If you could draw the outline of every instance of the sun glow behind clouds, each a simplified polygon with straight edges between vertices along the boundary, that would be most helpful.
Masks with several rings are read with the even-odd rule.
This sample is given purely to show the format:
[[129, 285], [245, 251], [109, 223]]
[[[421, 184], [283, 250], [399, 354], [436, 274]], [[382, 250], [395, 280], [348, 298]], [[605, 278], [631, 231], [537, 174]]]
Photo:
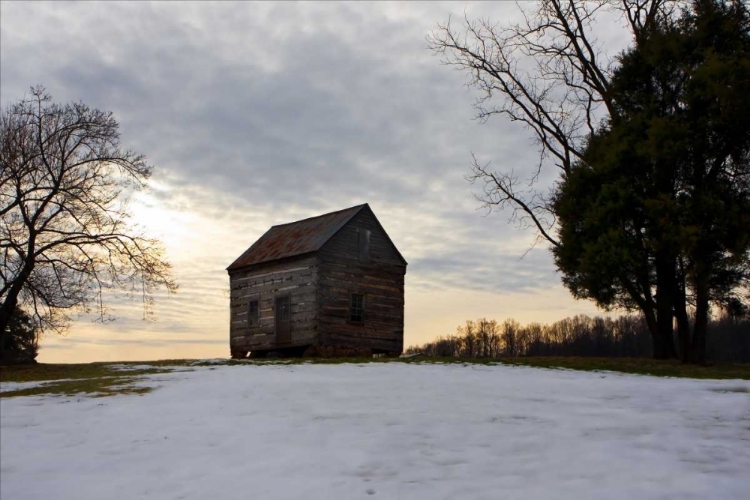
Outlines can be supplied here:
[[201, 222], [196, 214], [186, 211], [167, 208], [156, 198], [151, 194], [140, 194], [132, 205], [133, 219], [146, 229], [149, 236], [160, 239], [168, 250], [172, 259], [181, 259], [183, 253], [193, 251], [195, 246], [192, 241], [197, 233], [195, 230]]
[[[100, 360], [138, 360], [171, 358], [224, 357], [228, 356], [228, 279], [225, 268], [272, 224], [301, 218], [295, 215], [273, 216], [250, 204], [239, 206], [231, 217], [216, 217], [212, 209], [202, 210], [182, 195], [165, 200], [164, 194], [176, 192], [169, 183], [156, 181], [150, 192], [139, 194], [132, 202], [133, 220], [151, 236], [162, 240], [180, 287], [176, 295], [156, 294], [155, 321], [143, 322], [141, 302], [112, 299], [112, 311], [117, 319], [103, 324], [84, 320], [75, 321], [66, 337], [48, 336], [43, 340], [39, 358], [43, 362], [80, 362]], [[406, 308], [405, 345], [418, 344], [452, 332], [466, 320], [487, 317], [501, 319], [511, 317], [525, 323], [533, 321], [547, 322], [578, 313], [595, 313], [591, 304], [573, 301], [559, 286], [542, 289], [535, 285], [527, 293], [463, 288], [453, 270], [438, 270], [438, 274], [420, 264], [420, 255], [444, 255], [452, 248], [462, 248], [466, 243], [448, 238], [434, 239], [429, 216], [416, 220], [408, 212], [386, 208], [379, 212], [377, 205], [373, 208], [388, 232], [411, 263], [406, 275]], [[297, 206], [289, 210], [303, 217], [317, 215]], [[207, 190], [203, 193], [210, 198], [222, 194]], [[429, 229], [414, 232], [415, 223]], [[506, 248], [506, 252], [517, 255], [519, 251]], [[497, 287], [502, 289], [502, 277]]]
[[[222, 251], [234, 234], [194, 211], [170, 207], [151, 193], [142, 193], [134, 197], [131, 206], [133, 221], [148, 237], [158, 238], [164, 245], [166, 257], [173, 266], [173, 271], [180, 287], [176, 295], [169, 296], [162, 290], [155, 294], [155, 321], [143, 321], [143, 307], [139, 296], [127, 301], [113, 293], [105, 298], [110, 305], [110, 311], [116, 319], [104, 323], [88, 321], [95, 318], [84, 317], [72, 323], [69, 335], [62, 337], [48, 335], [42, 343], [39, 359], [43, 362], [150, 359], [172, 357], [219, 356], [225, 352], [228, 303], [226, 273], [222, 270], [230, 261], [229, 253]], [[154, 191], [167, 191], [168, 187], [155, 182], [151, 185]]]
[[[507, 224], [507, 213], [483, 218], [464, 178], [472, 151], [502, 169], [522, 170], [536, 165], [537, 154], [526, 130], [499, 118], [482, 125], [472, 119], [475, 93], [463, 87], [466, 75], [443, 68], [425, 47], [425, 34], [449, 15], [490, 18], [503, 22], [519, 17], [512, 2], [464, 4], [428, 3], [158, 3], [127, 2], [85, 3], [4, 2], [0, 19], [1, 82], [4, 100], [20, 99], [31, 84], [44, 83], [58, 102], [82, 101], [91, 106], [112, 111], [120, 124], [123, 145], [144, 153], [156, 167], [150, 190], [133, 197], [133, 221], [150, 236], [161, 239], [180, 288], [176, 296], [155, 295], [156, 322], [143, 323], [140, 301], [111, 300], [116, 321], [101, 325], [82, 318], [74, 322], [67, 337], [49, 336], [42, 341], [41, 362], [228, 356], [228, 279], [225, 268], [271, 226], [368, 202], [407, 261], [405, 343], [412, 344], [448, 334], [467, 319], [512, 317], [522, 322], [549, 321], [595, 309], [591, 304], [573, 301], [559, 283], [547, 250], [538, 248], [519, 261], [534, 236]], [[602, 39], [609, 47], [619, 31], [608, 27]]]

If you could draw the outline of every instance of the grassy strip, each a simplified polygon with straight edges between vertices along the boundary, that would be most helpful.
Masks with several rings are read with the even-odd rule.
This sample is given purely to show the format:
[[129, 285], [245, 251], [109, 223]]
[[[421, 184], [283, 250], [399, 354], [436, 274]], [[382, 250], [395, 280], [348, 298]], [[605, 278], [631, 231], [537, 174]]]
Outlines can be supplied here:
[[119, 394], [145, 394], [153, 389], [149, 387], [138, 387], [131, 385], [137, 377], [99, 377], [101, 378], [81, 379], [52, 382], [39, 386], [30, 388], [0, 392], [0, 398], [20, 396], [51, 395], [74, 396], [84, 394], [90, 397], [104, 397]]
[[[404, 359], [384, 358], [328, 358], [247, 360], [167, 360], [139, 362], [73, 364], [46, 364], [0, 367], [0, 382], [51, 381], [43, 386], [0, 393], [1, 397], [44, 394], [61, 394], [70, 395], [82, 393], [105, 396], [115, 394], [149, 392], [148, 388], [128, 386], [139, 377], [145, 375], [167, 372], [174, 367], [257, 365], [379, 363], [433, 364], [437, 363], [494, 365], [499, 364], [545, 368], [562, 368], [587, 371], [602, 370], [635, 374], [702, 379], [741, 379], [750, 380], [750, 364], [685, 365], [675, 360], [656, 360], [640, 358], [541, 357], [492, 359], [486, 358], [430, 358], [422, 356]], [[132, 370], [122, 370], [121, 367], [132, 367]]]
[[[112, 376], [155, 373], [162, 371], [169, 365], [164, 362], [122, 363], [108, 363], [99, 362], [84, 364], [44, 364], [0, 366], [0, 382], [24, 382], [69, 379], [87, 379]], [[147, 365], [148, 369], [143, 369], [123, 371], [117, 369], [117, 365]]]
[[585, 357], [538, 357], [516, 358], [436, 358], [419, 356], [411, 358], [335, 358], [331, 359], [319, 358], [284, 360], [266, 360], [234, 361], [227, 364], [264, 364], [287, 363], [297, 364], [302, 363], [321, 364], [368, 363], [381, 363], [436, 364], [495, 365], [499, 364], [545, 368], [561, 368], [586, 371], [610, 371], [626, 373], [657, 376], [702, 379], [739, 379], [750, 380], [750, 364], [737, 364], [725, 363], [706, 365], [687, 365], [675, 360], [656, 360], [645, 358], [607, 358]]
[[101, 397], [119, 394], [143, 394], [148, 392], [152, 389], [148, 387], [136, 387], [132, 384], [146, 375], [168, 372], [164, 365], [123, 371], [117, 368], [124, 363], [109, 364], [105, 363], [85, 364], [40, 364], [25, 366], [18, 366], [0, 367], [0, 382], [33, 382], [37, 381], [48, 382], [38, 386], [0, 392], [0, 397], [28, 396], [37, 395], [60, 395], [71, 396], [83, 394], [93, 397]]
[[561, 368], [585, 371], [610, 371], [634, 374], [701, 379], [741, 379], [750, 380], [750, 364], [737, 364], [725, 363], [706, 365], [686, 365], [677, 360], [655, 360], [647, 358], [607, 358], [585, 357], [539, 357], [517, 358], [435, 358], [420, 356], [406, 359], [380, 358], [350, 358], [293, 360], [299, 362], [317, 364], [388, 362], [428, 364], [448, 364], [495, 365], [499, 364], [545, 368]]
[[739, 379], [750, 380], [750, 364], [735, 364], [687, 365], [675, 360], [656, 360], [644, 358], [601, 358], [579, 357], [530, 357], [528, 358], [506, 358], [502, 360], [502, 364], [546, 368], [562, 368], [587, 371], [602, 370], [645, 375], [701, 379]]
[[495, 365], [499, 364], [545, 368], [561, 368], [588, 371], [610, 371], [646, 375], [701, 379], [741, 379], [750, 380], [750, 364], [739, 364], [723, 363], [707, 365], [687, 365], [675, 360], [655, 360], [647, 358], [607, 358], [585, 357], [544, 357], [510, 358], [437, 358], [419, 356], [410, 358], [326, 358], [247, 360], [238, 361], [230, 360], [223, 364], [231, 365], [246, 364], [260, 365], [273, 364], [342, 364], [353, 363], [358, 364], [369, 363], [444, 364], [482, 365]]

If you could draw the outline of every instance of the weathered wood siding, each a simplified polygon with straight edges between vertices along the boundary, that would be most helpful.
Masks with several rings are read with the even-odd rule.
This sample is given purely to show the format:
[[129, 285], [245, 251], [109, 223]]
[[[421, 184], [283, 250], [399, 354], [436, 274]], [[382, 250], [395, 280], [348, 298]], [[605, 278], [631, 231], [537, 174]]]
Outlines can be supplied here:
[[397, 250], [369, 207], [365, 207], [354, 217], [334, 236], [321, 248], [320, 253], [330, 255], [343, 257], [350, 260], [358, 261], [359, 251], [359, 230], [370, 230], [369, 252], [371, 261], [383, 264], [388, 263], [405, 268], [405, 263]]
[[[324, 245], [318, 253], [319, 260], [318, 269], [319, 332], [318, 343], [327, 346], [339, 346], [401, 353], [403, 348], [404, 314], [404, 279], [406, 264], [369, 209], [365, 208]], [[350, 322], [350, 302], [352, 293], [362, 293], [365, 297], [365, 317], [362, 323]], [[359, 232], [370, 230], [369, 260], [359, 259]]]
[[[265, 350], [314, 344], [316, 341], [318, 312], [316, 288], [318, 282], [319, 264], [317, 257], [307, 255], [301, 257], [259, 264], [234, 271], [230, 275], [231, 296], [230, 303], [230, 349], [251, 350]], [[275, 299], [280, 296], [289, 294], [291, 301], [291, 343], [278, 344], [276, 340], [275, 327]], [[255, 326], [248, 326], [248, 309], [251, 300], [259, 300], [259, 324]]]

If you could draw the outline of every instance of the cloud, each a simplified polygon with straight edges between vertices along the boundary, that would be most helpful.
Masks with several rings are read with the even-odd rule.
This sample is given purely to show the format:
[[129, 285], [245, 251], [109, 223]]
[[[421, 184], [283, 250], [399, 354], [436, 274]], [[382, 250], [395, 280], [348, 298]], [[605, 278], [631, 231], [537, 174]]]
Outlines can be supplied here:
[[[144, 153], [156, 167], [154, 190], [139, 202], [145, 212], [144, 224], [163, 237], [182, 287], [177, 297], [158, 301], [159, 329], [169, 336], [183, 332], [226, 331], [226, 299], [221, 292], [227, 281], [224, 268], [270, 226], [368, 201], [410, 264], [406, 283], [425, 293], [439, 289], [526, 293], [560, 286], [547, 250], [538, 248], [519, 261], [534, 237], [508, 224], [506, 215], [483, 217], [465, 179], [472, 151], [497, 166], [523, 172], [535, 168], [538, 153], [526, 130], [499, 118], [483, 125], [473, 119], [475, 93], [465, 87], [466, 75], [444, 67], [426, 48], [425, 35], [451, 13], [507, 21], [518, 15], [515, 5], [509, 2], [468, 4], [250, 3], [21, 3], [3, 3], [0, 63], [3, 104], [23, 96], [29, 86], [42, 82], [58, 101], [81, 100], [92, 106], [112, 110], [120, 123], [122, 143]], [[119, 331], [137, 329], [138, 305], [117, 302], [127, 310], [126, 319], [111, 326]]]
[[160, 338], [156, 339], [138, 338], [113, 337], [107, 338], [96, 338], [98, 337], [85, 338], [65, 337], [53, 343], [45, 344], [45, 348], [62, 349], [73, 349], [78, 345], [113, 346], [126, 346], [130, 345], [147, 346], [167, 346], [171, 344], [176, 344], [223, 345], [227, 343], [225, 339], [180, 338]]

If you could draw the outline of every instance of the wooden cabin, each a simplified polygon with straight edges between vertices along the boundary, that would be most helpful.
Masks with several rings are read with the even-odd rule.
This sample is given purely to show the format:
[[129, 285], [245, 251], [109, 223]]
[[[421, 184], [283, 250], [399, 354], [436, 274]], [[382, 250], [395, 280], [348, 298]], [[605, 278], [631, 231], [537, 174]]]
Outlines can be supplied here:
[[403, 348], [404, 316], [404, 280], [407, 263], [394, 244], [368, 205], [366, 204], [294, 222], [273, 226], [228, 267], [231, 290], [230, 309], [230, 350], [233, 358], [264, 357], [270, 353], [292, 356], [304, 355], [335, 356], [380, 354], [399, 355]]

